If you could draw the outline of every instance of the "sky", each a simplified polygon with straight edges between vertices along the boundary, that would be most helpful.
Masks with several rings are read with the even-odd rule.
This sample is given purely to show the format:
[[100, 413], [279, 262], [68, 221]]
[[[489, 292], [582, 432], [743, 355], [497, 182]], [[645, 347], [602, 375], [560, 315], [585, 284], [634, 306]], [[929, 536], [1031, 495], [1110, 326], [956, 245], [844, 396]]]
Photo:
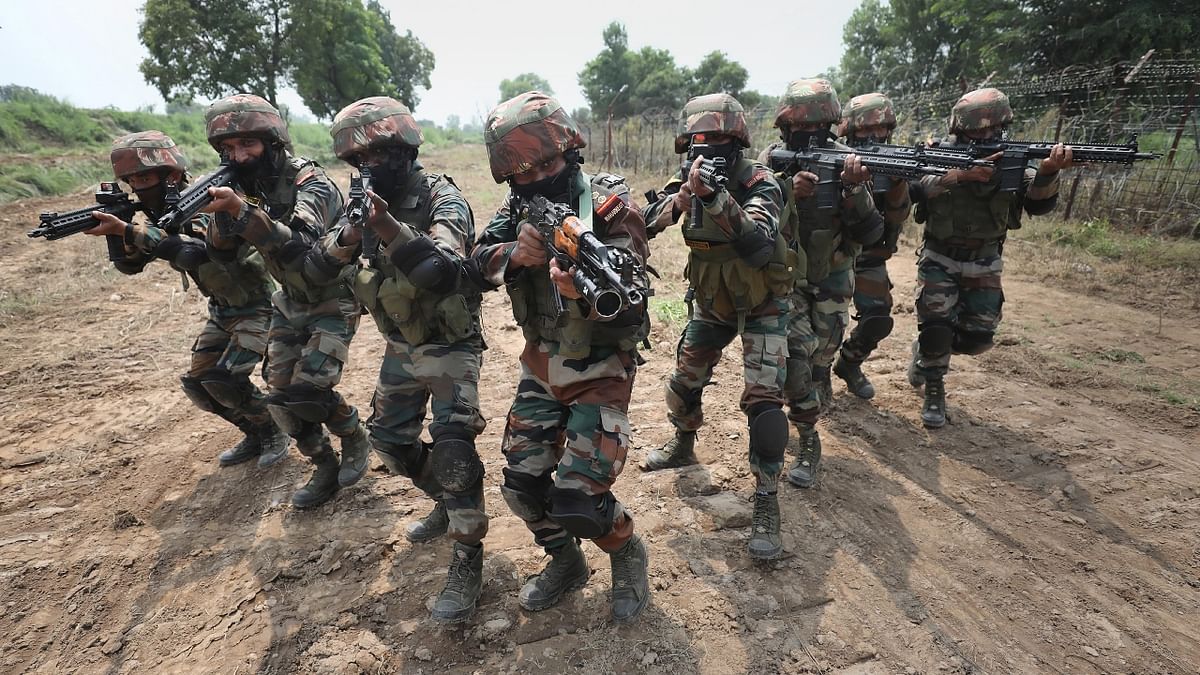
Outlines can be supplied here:
[[[400, 34], [410, 29], [436, 56], [430, 91], [418, 90], [417, 117], [442, 124], [453, 113], [465, 123], [484, 116], [497, 101], [500, 80], [533, 71], [547, 80], [567, 110], [587, 105], [577, 82], [578, 72], [603, 48], [602, 31], [611, 20], [625, 24], [631, 50], [647, 46], [670, 50], [678, 64], [695, 67], [706, 53], [720, 49], [750, 72], [748, 88], [772, 95], [781, 94], [789, 80], [813, 75], [839, 63], [842, 51], [842, 27], [859, 1], [763, 3], [764, 8], [737, 18], [728, 0], [616, 3], [609, 9], [599, 3], [442, 1], [433, 3], [382, 0]], [[82, 0], [6, 0], [0, 4], [0, 84], [26, 85], [84, 107], [114, 106], [123, 110], [151, 104], [161, 111], [164, 103], [157, 90], [145, 82], [137, 66], [147, 53], [137, 38], [141, 0], [86, 1]], [[278, 99], [296, 111], [306, 110], [295, 91], [285, 91]], [[785, 59], [782, 46], [802, 44], [789, 49]], [[546, 11], [528, 11], [533, 7], [544, 7]]]

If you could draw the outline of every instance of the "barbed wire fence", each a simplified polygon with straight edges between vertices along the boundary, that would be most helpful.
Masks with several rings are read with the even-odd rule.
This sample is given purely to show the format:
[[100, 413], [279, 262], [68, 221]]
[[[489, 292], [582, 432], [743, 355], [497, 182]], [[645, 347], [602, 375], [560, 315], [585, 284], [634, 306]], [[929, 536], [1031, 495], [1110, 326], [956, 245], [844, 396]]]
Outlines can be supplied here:
[[[1016, 116], [1008, 134], [1014, 139], [1093, 143], [1125, 143], [1136, 136], [1140, 151], [1162, 153], [1164, 157], [1128, 168], [1117, 165], [1084, 165], [1065, 173], [1058, 212], [1063, 218], [1082, 220], [1103, 218], [1122, 228], [1159, 234], [1200, 236], [1200, 84], [1200, 56], [1151, 51], [1134, 60], [1103, 66], [1085, 65], [1008, 80], [961, 81], [955, 86], [894, 96], [899, 123], [892, 143], [909, 144], [944, 138], [950, 109], [963, 92], [983, 86], [997, 87], [1008, 95]], [[680, 163], [673, 146], [678, 110], [654, 109], [610, 122], [594, 120], [586, 126], [592, 167], [610, 167], [618, 173], [661, 175], [673, 173]], [[773, 126], [775, 109], [759, 107], [746, 112], [755, 146], [750, 150], [754, 155], [779, 137]]]

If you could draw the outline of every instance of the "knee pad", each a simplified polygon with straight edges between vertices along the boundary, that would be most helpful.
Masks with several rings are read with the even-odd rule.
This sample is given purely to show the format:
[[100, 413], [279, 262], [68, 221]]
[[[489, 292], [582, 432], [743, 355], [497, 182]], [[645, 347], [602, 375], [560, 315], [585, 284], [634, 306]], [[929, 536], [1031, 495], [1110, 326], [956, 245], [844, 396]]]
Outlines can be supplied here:
[[514, 471], [507, 467], [503, 469], [504, 481], [501, 487], [501, 492], [506, 502], [515, 515], [528, 523], [535, 523], [546, 518], [546, 495], [551, 486], [551, 480], [549, 475], [541, 476], [533, 476]]
[[306, 424], [291, 413], [287, 407], [279, 403], [271, 402], [267, 407], [272, 419], [275, 423], [284, 433], [293, 438], [300, 436], [304, 430]]
[[750, 451], [762, 459], [773, 462], [782, 460], [788, 443], [789, 427], [787, 416], [778, 405], [770, 403], [760, 403], [752, 407], [747, 413], [749, 423]]
[[283, 403], [292, 414], [304, 421], [316, 424], [324, 422], [332, 415], [335, 405], [335, 401], [332, 389], [319, 388], [309, 384], [298, 384], [287, 387], [283, 393]]
[[872, 314], [861, 315], [856, 328], [855, 333], [861, 341], [873, 347], [889, 335], [894, 327], [894, 320], [890, 314]]
[[236, 377], [229, 371], [223, 368], [212, 368], [201, 373], [199, 378], [203, 387], [211, 396], [215, 400], [225, 407], [236, 409], [244, 405], [249, 398], [253, 387], [248, 378], [242, 377]]
[[788, 358], [786, 362], [786, 368], [785, 391], [789, 399], [801, 398], [811, 390], [812, 380], [811, 365], [805, 360]]
[[391, 473], [411, 478], [420, 476], [421, 469], [429, 454], [429, 450], [424, 442], [418, 441], [414, 444], [394, 445], [385, 446], [378, 443], [372, 443], [374, 450]]
[[604, 536], [611, 532], [616, 514], [617, 503], [611, 492], [593, 496], [576, 489], [561, 489], [553, 485], [549, 490], [550, 509], [547, 515], [550, 519], [572, 535], [581, 539], [596, 539]]
[[954, 338], [954, 331], [950, 326], [943, 324], [930, 324], [921, 326], [918, 338], [919, 350], [922, 357], [937, 358], [950, 352]]
[[952, 347], [954, 354], [976, 355], [981, 354], [989, 350], [993, 345], [993, 332], [971, 331], [959, 331], [954, 336]]
[[435, 440], [432, 450], [432, 467], [434, 477], [445, 490], [451, 493], [465, 493], [479, 485], [483, 477], [484, 467], [478, 455], [473, 440], [456, 437], [443, 437]]
[[200, 409], [208, 412], [217, 413], [221, 412], [224, 407], [210, 395], [206, 388], [203, 386], [199, 378], [192, 377], [184, 375], [180, 377], [181, 386], [186, 396]]

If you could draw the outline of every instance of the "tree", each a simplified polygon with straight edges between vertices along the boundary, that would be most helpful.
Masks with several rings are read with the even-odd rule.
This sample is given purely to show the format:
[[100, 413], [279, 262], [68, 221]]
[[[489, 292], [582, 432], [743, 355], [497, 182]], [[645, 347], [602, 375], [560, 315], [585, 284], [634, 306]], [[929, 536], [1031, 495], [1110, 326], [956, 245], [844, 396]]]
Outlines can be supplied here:
[[693, 96], [711, 93], [727, 93], [740, 100], [748, 78], [748, 72], [739, 62], [729, 60], [723, 52], [713, 51], [705, 56], [698, 67], [692, 73], [692, 83], [689, 94]]
[[536, 90], [549, 94], [554, 93], [549, 83], [543, 77], [531, 72], [519, 74], [515, 78], [502, 80], [499, 86], [500, 101], [508, 100], [524, 92]]
[[[632, 84], [630, 71], [633, 58], [628, 49], [628, 35], [623, 25], [614, 21], [607, 25], [603, 32], [603, 39], [605, 46], [598, 55], [586, 64], [578, 76], [579, 83], [593, 113], [600, 115], [606, 115], [608, 106], [623, 86]], [[629, 115], [633, 109], [626, 95], [614, 105], [614, 114], [620, 116]]]
[[427, 90], [431, 88], [430, 76], [435, 66], [435, 56], [410, 30], [406, 30], [405, 35], [400, 37], [391, 21], [389, 13], [383, 9], [377, 0], [370, 0], [367, 4], [368, 11], [372, 14], [374, 31], [380, 47], [382, 59], [389, 72], [389, 78], [394, 90], [394, 96], [403, 102], [412, 110], [419, 104], [419, 98], [414, 89], [419, 86]]

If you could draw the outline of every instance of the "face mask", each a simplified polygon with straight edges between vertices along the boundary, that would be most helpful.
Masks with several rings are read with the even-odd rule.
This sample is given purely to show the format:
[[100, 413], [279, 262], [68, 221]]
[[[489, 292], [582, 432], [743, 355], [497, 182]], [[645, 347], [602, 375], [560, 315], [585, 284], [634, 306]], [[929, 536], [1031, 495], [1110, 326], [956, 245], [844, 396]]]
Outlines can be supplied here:
[[556, 203], [568, 203], [570, 199], [570, 191], [572, 179], [578, 166], [573, 162], [568, 161], [564, 169], [554, 176], [546, 177], [534, 182], [525, 184], [511, 183], [511, 190], [519, 197], [526, 199], [539, 194]]
[[787, 148], [794, 151], [806, 149], [815, 143], [815, 147], [826, 147], [828, 143], [829, 137], [828, 129], [823, 129], [816, 131], [792, 131], [787, 138]]
[[736, 161], [740, 148], [736, 143], [728, 142], [720, 144], [708, 144], [708, 148], [702, 154], [709, 159], [713, 159], [717, 157], [725, 158], [727, 166], [731, 166]]
[[247, 193], [254, 194], [258, 193], [257, 183], [267, 183], [279, 174], [276, 164], [278, 158], [281, 154], [274, 151], [268, 144], [260, 157], [252, 161], [233, 164], [238, 184]]
[[151, 217], [156, 219], [166, 210], [165, 197], [166, 183], [164, 178], [152, 187], [139, 190], [134, 190], [140, 203], [144, 205]]
[[863, 147], [867, 146], [887, 144], [889, 139], [887, 136], [869, 136], [860, 138], [858, 137], [852, 136], [846, 140], [848, 140], [848, 145], [855, 147]]
[[387, 160], [376, 165], [370, 166], [372, 187], [373, 191], [391, 201], [404, 195], [399, 193], [404, 187], [411, 173], [413, 160], [411, 153], [404, 151], [389, 152]]

